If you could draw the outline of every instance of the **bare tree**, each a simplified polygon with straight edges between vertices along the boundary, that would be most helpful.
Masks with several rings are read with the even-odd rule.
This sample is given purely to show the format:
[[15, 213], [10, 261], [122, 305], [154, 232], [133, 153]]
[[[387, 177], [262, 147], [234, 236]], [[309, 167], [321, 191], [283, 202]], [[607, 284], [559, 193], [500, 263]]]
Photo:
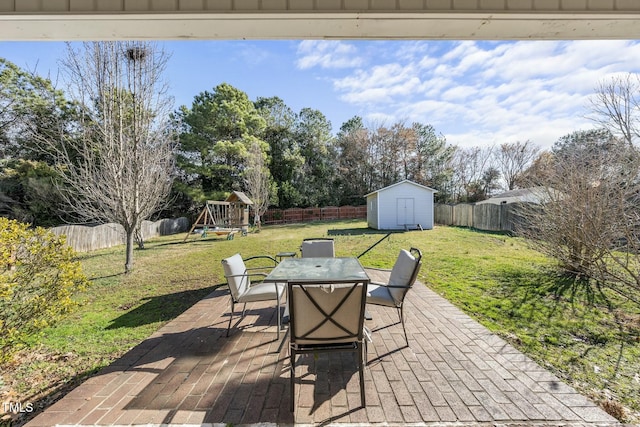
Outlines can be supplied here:
[[270, 172], [266, 163], [266, 156], [258, 141], [254, 141], [248, 151], [244, 176], [248, 194], [253, 202], [254, 218], [254, 223], [260, 230], [261, 222], [261, 218], [268, 208], [270, 203], [272, 191], [272, 182]]
[[551, 152], [545, 150], [540, 153], [531, 163], [529, 167], [518, 176], [516, 185], [521, 188], [541, 186], [546, 182], [553, 173], [554, 156]]
[[506, 190], [514, 190], [520, 177], [537, 157], [540, 149], [530, 141], [518, 142], [501, 144], [497, 152], [497, 157], [496, 168], [500, 173], [506, 185]]
[[595, 94], [590, 98], [591, 110], [590, 118], [614, 134], [621, 136], [630, 146], [640, 135], [640, 76], [633, 74], [625, 74], [601, 81], [595, 88]]
[[69, 209], [82, 221], [113, 222], [123, 226], [126, 239], [125, 273], [132, 270], [134, 237], [139, 232], [142, 222], [161, 208], [170, 190], [174, 163], [173, 149], [174, 139], [169, 127], [169, 115], [173, 101], [168, 95], [161, 76], [169, 57], [154, 44], [138, 42], [93, 42], [82, 44], [78, 50], [69, 45], [63, 65], [70, 87], [70, 95], [77, 105], [79, 118], [75, 127], [59, 128], [59, 141], [40, 135], [41, 147], [55, 155], [61, 179], [60, 191]]
[[498, 178], [495, 174], [495, 169], [492, 164], [495, 147], [491, 146], [489, 147], [481, 147], [459, 148], [455, 152], [453, 158], [453, 167], [454, 179], [458, 201], [471, 202], [479, 201], [484, 199], [489, 195], [485, 193], [486, 181], [487, 178], [497, 179]]
[[[544, 186], [540, 189], [544, 206], [529, 205], [523, 211], [527, 226], [520, 231], [533, 242], [540, 251], [557, 260], [560, 268], [580, 280], [583, 284], [612, 289], [628, 298], [640, 303], [640, 274], [638, 270], [640, 259], [640, 154], [636, 148], [614, 138], [593, 139], [594, 132], [583, 132], [565, 140], [571, 144], [553, 148], [553, 166], [545, 176]], [[603, 137], [607, 133], [598, 133]]]

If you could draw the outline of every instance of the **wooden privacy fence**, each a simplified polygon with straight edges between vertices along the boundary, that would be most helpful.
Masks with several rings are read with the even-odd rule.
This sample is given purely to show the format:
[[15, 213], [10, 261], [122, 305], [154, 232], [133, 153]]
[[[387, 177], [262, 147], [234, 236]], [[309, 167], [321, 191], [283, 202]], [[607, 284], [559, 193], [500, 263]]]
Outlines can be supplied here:
[[[57, 235], [65, 235], [67, 244], [75, 250], [79, 252], [85, 252], [125, 244], [125, 235], [123, 227], [118, 224], [110, 223], [95, 226], [73, 225], [67, 225], [55, 227], [50, 230]], [[142, 234], [144, 239], [148, 239], [152, 237], [175, 234], [189, 231], [190, 224], [188, 218], [183, 217], [175, 219], [162, 219], [154, 222], [150, 221], [143, 221], [142, 228]]]
[[460, 204], [454, 205], [436, 204], [434, 207], [434, 220], [436, 224], [468, 227], [489, 231], [507, 231], [514, 232], [525, 222], [521, 213], [525, 203], [493, 204], [487, 203], [485, 204]]
[[282, 209], [269, 209], [262, 217], [263, 224], [269, 224], [292, 223], [320, 220], [352, 219], [363, 218], [367, 218], [367, 208], [365, 204], [361, 206], [350, 206], [314, 208], [293, 208], [281, 210]]

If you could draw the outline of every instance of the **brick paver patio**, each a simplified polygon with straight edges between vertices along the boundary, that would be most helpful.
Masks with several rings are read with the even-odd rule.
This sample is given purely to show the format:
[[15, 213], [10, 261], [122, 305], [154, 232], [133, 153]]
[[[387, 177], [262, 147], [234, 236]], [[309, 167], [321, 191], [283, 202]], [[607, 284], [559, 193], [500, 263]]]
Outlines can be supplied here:
[[513, 425], [612, 426], [620, 424], [593, 403], [420, 283], [408, 295], [405, 309], [409, 342], [407, 347], [394, 310], [382, 307], [368, 307], [374, 319], [366, 323], [374, 331], [368, 354], [369, 363], [365, 373], [367, 407], [361, 409], [356, 367], [350, 355], [302, 359], [297, 365], [296, 408], [295, 418], [289, 411], [289, 364], [287, 354], [288, 337], [282, 334], [280, 342], [276, 341], [275, 310], [262, 303], [247, 306], [247, 317], [233, 330], [229, 338], [225, 337], [229, 306], [227, 290], [219, 289], [198, 303], [97, 375], [88, 380], [30, 422], [29, 427], [58, 425], [249, 424], [302, 424], [455, 425]]

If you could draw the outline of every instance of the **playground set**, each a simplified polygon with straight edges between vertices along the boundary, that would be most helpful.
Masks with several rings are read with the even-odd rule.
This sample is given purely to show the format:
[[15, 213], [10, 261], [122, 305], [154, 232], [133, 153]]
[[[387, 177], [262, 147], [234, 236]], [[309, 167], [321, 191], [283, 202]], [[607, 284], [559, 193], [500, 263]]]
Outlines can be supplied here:
[[227, 240], [232, 240], [237, 233], [244, 235], [247, 233], [249, 224], [249, 207], [254, 204], [243, 192], [233, 191], [225, 201], [207, 201], [202, 211], [183, 240], [184, 243], [195, 231], [200, 231], [200, 235], [204, 238], [208, 237], [209, 233], [213, 233], [219, 236], [226, 236]]

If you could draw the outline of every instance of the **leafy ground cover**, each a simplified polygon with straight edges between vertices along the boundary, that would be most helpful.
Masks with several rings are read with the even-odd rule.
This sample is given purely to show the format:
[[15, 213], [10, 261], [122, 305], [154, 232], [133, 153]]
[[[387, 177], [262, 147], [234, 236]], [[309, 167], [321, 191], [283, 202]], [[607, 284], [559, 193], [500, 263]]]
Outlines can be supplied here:
[[[627, 422], [640, 422], [640, 311], [637, 306], [612, 310], [601, 294], [585, 292], [555, 273], [550, 262], [518, 238], [451, 227], [436, 227], [433, 231], [393, 233], [360, 259], [364, 265], [390, 268], [400, 248], [415, 246], [424, 252], [424, 264], [419, 279], [575, 387]], [[0, 401], [29, 402], [38, 410], [50, 404], [76, 385], [120, 356], [224, 282], [220, 259], [238, 252], [246, 256], [296, 250], [304, 237], [335, 237], [337, 256], [358, 256], [386, 234], [368, 229], [363, 221], [340, 221], [265, 227], [261, 232], [230, 240], [192, 237], [185, 243], [181, 243], [185, 235], [168, 236], [147, 242], [146, 249], [136, 251], [134, 272], [123, 275], [124, 247], [119, 247], [80, 255], [82, 266], [93, 284], [79, 297], [81, 307], [56, 327], [50, 328], [30, 343], [11, 364], [0, 369]]]

